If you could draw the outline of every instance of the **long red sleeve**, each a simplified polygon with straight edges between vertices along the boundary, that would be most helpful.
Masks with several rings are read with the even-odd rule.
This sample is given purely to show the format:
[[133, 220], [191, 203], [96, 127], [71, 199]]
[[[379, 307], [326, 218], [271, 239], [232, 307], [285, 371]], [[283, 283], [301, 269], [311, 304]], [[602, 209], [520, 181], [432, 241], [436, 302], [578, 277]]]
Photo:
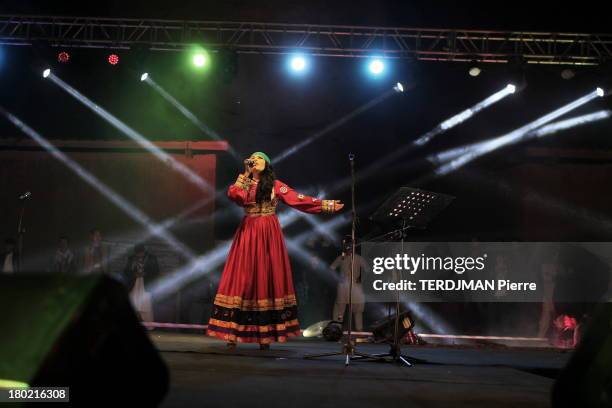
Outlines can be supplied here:
[[229, 187], [227, 193], [228, 198], [229, 198], [237, 204], [243, 207], [249, 203], [249, 193], [252, 187], [256, 186], [256, 182], [240, 174], [237, 179], [236, 182]]
[[275, 196], [279, 198], [283, 202], [291, 207], [306, 213], [330, 213], [334, 212], [334, 200], [324, 200], [302, 194], [297, 192], [279, 180], [275, 180]]

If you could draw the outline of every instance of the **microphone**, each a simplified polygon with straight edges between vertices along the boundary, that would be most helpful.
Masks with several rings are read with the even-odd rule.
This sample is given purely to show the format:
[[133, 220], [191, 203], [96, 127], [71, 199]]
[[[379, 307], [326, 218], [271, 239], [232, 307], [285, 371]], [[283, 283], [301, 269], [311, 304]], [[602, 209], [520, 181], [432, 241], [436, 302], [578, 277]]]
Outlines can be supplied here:
[[23, 200], [27, 199], [31, 197], [31, 193], [32, 192], [28, 191], [18, 197], [19, 200]]

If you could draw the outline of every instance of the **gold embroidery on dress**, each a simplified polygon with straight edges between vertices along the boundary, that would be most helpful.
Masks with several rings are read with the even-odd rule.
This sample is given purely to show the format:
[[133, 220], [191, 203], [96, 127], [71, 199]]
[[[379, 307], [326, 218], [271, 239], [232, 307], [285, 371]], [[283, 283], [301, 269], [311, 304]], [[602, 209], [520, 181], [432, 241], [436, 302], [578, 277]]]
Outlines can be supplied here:
[[255, 203], [248, 205], [244, 207], [245, 214], [251, 216], [270, 215], [275, 214], [275, 211], [277, 203], [277, 199], [273, 199], [272, 201], [266, 201], [260, 204]]
[[322, 200], [322, 206], [321, 211], [324, 213], [333, 213], [335, 209], [334, 202], [334, 200]]

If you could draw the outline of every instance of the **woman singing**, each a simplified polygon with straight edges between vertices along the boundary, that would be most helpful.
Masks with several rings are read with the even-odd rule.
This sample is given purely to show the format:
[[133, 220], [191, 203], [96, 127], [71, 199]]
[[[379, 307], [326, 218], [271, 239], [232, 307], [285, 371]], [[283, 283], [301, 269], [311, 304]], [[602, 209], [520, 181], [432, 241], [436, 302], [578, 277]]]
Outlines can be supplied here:
[[289, 336], [300, 335], [300, 330], [297, 315], [297, 306], [290, 264], [280, 225], [274, 213], [279, 200], [294, 208], [307, 213], [335, 213], [344, 206], [339, 200], [323, 200], [299, 194], [276, 178], [268, 156], [260, 151], [245, 160], [245, 169], [228, 191], [229, 198], [245, 209], [245, 215], [235, 235], [222, 275], [208, 327], [208, 335], [217, 337], [226, 341], [229, 348], [235, 348], [237, 342], [259, 343], [262, 350], [266, 350], [273, 341], [285, 342]]

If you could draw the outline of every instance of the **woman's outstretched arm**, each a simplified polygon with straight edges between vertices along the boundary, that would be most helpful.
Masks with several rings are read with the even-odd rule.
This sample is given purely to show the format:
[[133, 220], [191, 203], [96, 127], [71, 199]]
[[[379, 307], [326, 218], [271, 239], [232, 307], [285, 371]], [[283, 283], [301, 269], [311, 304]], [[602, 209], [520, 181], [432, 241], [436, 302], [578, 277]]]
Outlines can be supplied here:
[[305, 195], [297, 192], [282, 182], [276, 179], [275, 184], [275, 194], [281, 201], [295, 209], [308, 213], [334, 213], [340, 211], [344, 205], [338, 200], [333, 200], [321, 199]]

